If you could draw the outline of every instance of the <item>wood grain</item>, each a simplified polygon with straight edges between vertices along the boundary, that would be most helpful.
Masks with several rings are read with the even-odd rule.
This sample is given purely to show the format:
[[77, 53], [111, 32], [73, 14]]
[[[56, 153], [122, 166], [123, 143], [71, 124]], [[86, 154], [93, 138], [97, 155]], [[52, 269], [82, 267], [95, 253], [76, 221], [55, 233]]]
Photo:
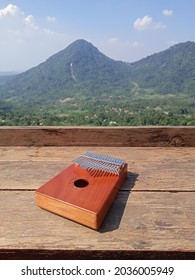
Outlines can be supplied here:
[[187, 194], [189, 193], [171, 193], [165, 192], [161, 193], [135, 192], [122, 192], [118, 195], [101, 227], [99, 232], [94, 231], [83, 226], [41, 209], [35, 206], [34, 196], [34, 192], [30, 191], [5, 191], [0, 193], [1, 208], [0, 215], [0, 246], [1, 250], [9, 250], [13, 249], [21, 250], [25, 249], [48, 250], [62, 250], [66, 251], [71, 250], [79, 251], [85, 250], [89, 252], [95, 250], [109, 251], [116, 250], [127, 252], [140, 251], [177, 251], [190, 252], [195, 251], [195, 221], [193, 218], [195, 215], [195, 209], [194, 205], [195, 197], [195, 193]]
[[144, 191], [195, 191], [195, 148], [181, 148], [149, 147], [145, 148], [141, 147], [120, 147], [120, 150], [113, 147], [0, 147], [0, 189], [30, 189], [34, 190], [56, 175], [69, 165], [73, 159], [88, 151], [93, 151], [102, 154], [110, 155], [125, 159], [128, 164], [128, 176], [121, 190]]
[[[195, 127], [56, 127], [0, 127], [0, 259], [57, 258], [75, 259], [106, 258], [142, 258], [158, 259], [175, 258], [187, 259], [195, 258], [195, 133]], [[69, 165], [73, 159], [86, 152], [90, 151], [122, 158], [128, 163], [128, 175], [123, 185], [98, 232], [64, 218], [43, 210], [35, 205], [35, 190]]]
[[113, 127], [41, 127], [0, 127], [0, 146], [103, 146], [107, 147], [112, 146], [120, 146], [132, 147], [139, 146], [148, 147], [152, 146], [165, 147], [185, 147], [183, 146], [191, 147], [195, 147], [195, 127]]

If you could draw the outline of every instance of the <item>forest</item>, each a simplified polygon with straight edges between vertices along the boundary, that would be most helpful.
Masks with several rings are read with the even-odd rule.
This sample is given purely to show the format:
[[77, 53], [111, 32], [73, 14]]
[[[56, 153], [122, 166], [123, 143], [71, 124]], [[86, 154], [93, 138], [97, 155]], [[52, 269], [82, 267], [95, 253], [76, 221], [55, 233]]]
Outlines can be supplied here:
[[193, 97], [190, 98], [181, 93], [179, 97], [171, 94], [167, 94], [159, 97], [159, 95], [140, 95], [132, 97], [120, 96], [118, 98], [110, 96], [110, 98], [104, 97], [100, 98], [94, 97], [80, 97], [66, 98], [57, 102], [52, 105], [44, 105], [33, 107], [28, 106], [22, 107], [18, 104], [14, 109], [6, 103], [0, 102], [0, 125], [6, 126], [4, 125], [13, 126], [17, 125], [24, 126], [31, 126], [35, 125], [42, 126], [58, 125], [67, 126], [77, 125], [94, 126], [128, 126], [151, 125], [185, 125], [190, 126], [195, 125], [195, 102]]
[[114, 60], [106, 56], [90, 43], [84, 40], [77, 40], [63, 50], [52, 56], [39, 65], [20, 74], [8, 76], [4, 75], [0, 76], [0, 126], [60, 125], [65, 126], [77, 125], [96, 126], [128, 126], [151, 125], [182, 125], [191, 126], [195, 124], [195, 42], [180, 43], [166, 50], [129, 64], [124, 62]]

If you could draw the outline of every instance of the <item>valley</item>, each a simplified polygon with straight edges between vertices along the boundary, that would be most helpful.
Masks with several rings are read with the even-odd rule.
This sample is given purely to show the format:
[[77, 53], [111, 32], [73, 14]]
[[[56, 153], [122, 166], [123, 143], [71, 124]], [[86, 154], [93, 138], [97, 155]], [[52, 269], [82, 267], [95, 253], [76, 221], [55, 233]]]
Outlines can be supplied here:
[[195, 42], [180, 43], [162, 52], [150, 56], [134, 63], [128, 63], [111, 60], [90, 43], [84, 40], [77, 40], [63, 50], [54, 55], [36, 67], [32, 68], [25, 72], [17, 75], [0, 76], [0, 126], [6, 126], [56, 125], [65, 126], [79, 125], [94, 126], [128, 126], [151, 125], [195, 125]]
[[136, 94], [128, 98], [125, 96], [120, 96], [117, 99], [111, 96], [110, 98], [104, 97], [100, 98], [92, 97], [67, 98], [52, 105], [47, 105], [34, 108], [16, 106], [18, 107], [13, 109], [10, 107], [4, 108], [4, 112], [2, 114], [1, 125], [28, 126], [34, 125], [43, 126], [51, 126], [55, 125], [66, 126], [78, 125], [89, 126], [121, 126], [164, 125], [195, 125], [195, 109], [194, 98], [188, 98], [180, 93], [179, 98], [172, 94], [163, 96], [155, 95], [142, 96], [140, 95]]

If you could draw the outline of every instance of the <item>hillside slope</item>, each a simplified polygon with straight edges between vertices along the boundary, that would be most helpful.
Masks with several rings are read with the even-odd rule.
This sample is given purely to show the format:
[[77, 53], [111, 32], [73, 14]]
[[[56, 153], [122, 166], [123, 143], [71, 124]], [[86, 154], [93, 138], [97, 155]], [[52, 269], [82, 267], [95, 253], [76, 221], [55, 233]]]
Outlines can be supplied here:
[[159, 93], [179, 93], [177, 92], [194, 93], [195, 91], [195, 42], [187, 42], [185, 43], [181, 43], [171, 47], [167, 50], [154, 54], [134, 63], [129, 64], [131, 71], [131, 77], [141, 88], [145, 88], [154, 90]]
[[90, 43], [84, 40], [77, 40], [70, 45], [65, 49], [52, 56], [44, 62], [37, 66], [21, 74], [17, 75], [14, 79], [9, 82], [4, 90], [3, 97], [11, 97], [26, 98], [30, 100], [36, 99], [42, 102], [50, 100], [56, 100], [76, 95], [96, 95], [117, 94], [120, 92], [130, 92], [131, 86], [129, 75], [129, 68], [127, 64], [122, 62], [112, 60], [103, 54], [95, 47]]
[[120, 96], [131, 97], [135, 91], [150, 94], [172, 94], [183, 93], [191, 96], [195, 96], [195, 42], [180, 43], [168, 49], [145, 58], [133, 63], [127, 63], [111, 59], [106, 56], [90, 43], [82, 39], [74, 42], [63, 50], [55, 54], [39, 65], [23, 73], [16, 75], [12, 78], [0, 80], [0, 98], [3, 100], [12, 99], [15, 103], [36, 105], [43, 104], [52, 104], [57, 101], [72, 97], [104, 97], [110, 98], [110, 96], [116, 97]]

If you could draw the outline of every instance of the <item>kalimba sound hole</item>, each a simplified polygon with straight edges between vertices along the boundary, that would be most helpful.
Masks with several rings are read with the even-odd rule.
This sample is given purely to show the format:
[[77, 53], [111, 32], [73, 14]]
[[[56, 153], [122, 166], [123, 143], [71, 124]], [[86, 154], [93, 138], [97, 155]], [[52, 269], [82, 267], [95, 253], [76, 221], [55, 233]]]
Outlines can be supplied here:
[[86, 186], [90, 183], [86, 180], [84, 179], [79, 179], [75, 181], [74, 184], [76, 187], [81, 188], [87, 187]]

